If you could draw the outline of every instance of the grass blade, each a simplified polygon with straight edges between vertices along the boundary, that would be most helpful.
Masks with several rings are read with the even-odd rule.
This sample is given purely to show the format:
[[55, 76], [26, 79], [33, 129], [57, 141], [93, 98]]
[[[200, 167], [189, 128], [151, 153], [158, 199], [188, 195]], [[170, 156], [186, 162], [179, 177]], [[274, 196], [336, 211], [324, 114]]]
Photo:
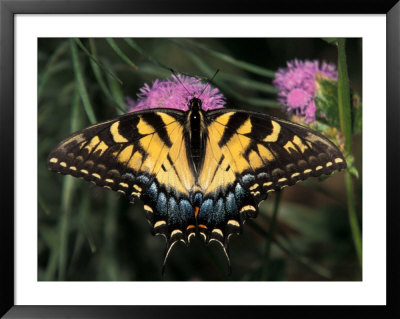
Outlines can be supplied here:
[[136, 70], [138, 69], [138, 68], [134, 62], [122, 51], [115, 41], [111, 38], [106, 38], [107, 43], [111, 46], [112, 49], [116, 52], [118, 56], [120, 56], [122, 60], [126, 62], [129, 66]]
[[[118, 110], [123, 113], [127, 111], [126, 110], [124, 106], [124, 102], [119, 99], [114, 98], [113, 93], [112, 95], [104, 80], [99, 66], [92, 58], [90, 61], [92, 69], [94, 73], [95, 77], [103, 92], [107, 97], [110, 101], [111, 101], [116, 105]], [[92, 56], [97, 60], [97, 52], [95, 44], [94, 39], [89, 39], [89, 43]], [[113, 75], [109, 77], [115, 80], [116, 79]], [[118, 79], [116, 80], [120, 83], [121, 83]]]
[[212, 49], [205, 45], [191, 40], [177, 40], [176, 38], [175, 42], [185, 45], [185, 42], [202, 50], [210, 55], [244, 70], [263, 76], [270, 78], [272, 78], [275, 76], [275, 72], [247, 62], [235, 59], [231, 56]]
[[97, 122], [92, 106], [90, 102], [85, 83], [82, 68], [79, 59], [76, 44], [74, 40], [70, 38], [70, 47], [75, 75], [75, 79], [77, 83], [78, 90], [86, 113], [91, 124], [93, 124]]
[[[276, 101], [271, 99], [257, 98], [251, 98], [242, 95], [238, 93], [223, 81], [221, 77], [213, 80], [223, 92], [225, 92], [241, 102], [245, 103], [246, 105], [250, 105], [258, 107], [264, 107], [279, 108], [280, 106]], [[203, 70], [204, 73], [209, 74], [213, 74], [211, 67], [202, 59], [196, 54], [192, 51], [186, 47], [182, 47], [189, 56], [192, 61], [197, 65], [199, 69]]]
[[[102, 69], [107, 73], [111, 75], [114, 78], [121, 84], [123, 83], [116, 75], [107, 68], [98, 60], [97, 56], [92, 55], [84, 45], [79, 38], [74, 38], [74, 40], [79, 47], [86, 53], [86, 55]], [[89, 41], [92, 40], [94, 39], [89, 39]]]
[[274, 86], [261, 82], [253, 80], [243, 77], [232, 74], [225, 73], [221, 73], [221, 77], [227, 82], [229, 82], [235, 85], [239, 85], [239, 86], [254, 90], [256, 90], [262, 92], [275, 94], [278, 92], [275, 88]]
[[64, 41], [66, 42], [63, 42], [59, 45], [54, 53], [50, 58], [43, 71], [41, 72], [38, 85], [38, 100], [40, 100], [43, 90], [46, 84], [49, 77], [53, 71], [53, 67], [56, 61], [65, 53], [67, 49], [68, 41]]
[[125, 42], [132, 48], [147, 59], [148, 60], [156, 65], [169, 71], [169, 75], [170, 73], [170, 68], [167, 66], [163, 64], [149, 54], [133, 40], [130, 38], [124, 38]]

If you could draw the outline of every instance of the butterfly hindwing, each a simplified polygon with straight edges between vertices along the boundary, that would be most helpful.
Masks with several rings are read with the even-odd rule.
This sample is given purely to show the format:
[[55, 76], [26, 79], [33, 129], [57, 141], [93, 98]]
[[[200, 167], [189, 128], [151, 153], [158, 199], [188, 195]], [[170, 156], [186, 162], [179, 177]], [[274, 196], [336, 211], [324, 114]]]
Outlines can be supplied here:
[[267, 198], [268, 193], [294, 184], [311, 176], [319, 176], [347, 167], [342, 154], [334, 144], [320, 134], [300, 125], [258, 113], [223, 109], [212, 111], [207, 114], [207, 140], [205, 150], [204, 165], [198, 179], [200, 185], [202, 185], [203, 201], [199, 211], [198, 222], [204, 224], [205, 228], [204, 233], [207, 240], [216, 239], [226, 246], [230, 234], [240, 232], [242, 224], [246, 219], [257, 215], [259, 203]]
[[182, 137], [184, 119], [183, 112], [165, 109], [130, 113], [113, 120], [94, 125], [76, 133], [62, 142], [48, 157], [48, 164], [49, 168], [58, 172], [84, 178], [100, 186], [108, 188], [128, 196], [132, 201], [136, 197], [142, 199], [146, 213], [154, 234], [163, 234], [167, 239], [167, 243], [172, 243], [179, 239], [187, 242], [187, 238], [193, 230], [187, 226], [195, 224], [192, 205], [189, 199], [189, 192], [195, 180], [186, 156], [186, 146]]

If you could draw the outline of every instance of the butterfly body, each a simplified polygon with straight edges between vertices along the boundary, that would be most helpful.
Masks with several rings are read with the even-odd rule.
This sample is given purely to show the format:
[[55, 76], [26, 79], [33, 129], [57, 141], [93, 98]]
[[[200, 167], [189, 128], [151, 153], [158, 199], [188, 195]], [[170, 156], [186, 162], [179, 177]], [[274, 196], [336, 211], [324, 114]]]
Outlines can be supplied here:
[[201, 99], [194, 97], [189, 101], [189, 110], [158, 109], [129, 113], [118, 118], [92, 126], [76, 133], [62, 142], [48, 156], [48, 168], [58, 172], [84, 178], [99, 186], [111, 189], [125, 195], [131, 200], [141, 198], [153, 233], [165, 236], [167, 242], [166, 257], [174, 244], [181, 241], [187, 244], [197, 232], [207, 243], [214, 240], [221, 244], [228, 257], [228, 240], [232, 234], [240, 233], [247, 218], [256, 217], [259, 203], [267, 198], [268, 193], [294, 184], [311, 176], [319, 176], [347, 167], [343, 156], [334, 144], [320, 134], [300, 125], [259, 113], [225, 109], [203, 111]]

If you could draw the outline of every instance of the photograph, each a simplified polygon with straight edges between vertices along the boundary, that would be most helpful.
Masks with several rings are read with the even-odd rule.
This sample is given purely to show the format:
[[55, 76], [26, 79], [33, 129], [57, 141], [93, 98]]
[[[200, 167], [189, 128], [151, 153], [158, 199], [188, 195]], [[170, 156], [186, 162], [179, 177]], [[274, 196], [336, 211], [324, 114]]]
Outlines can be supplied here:
[[363, 278], [362, 252], [363, 146], [362, 134], [363, 76], [363, 38], [272, 38], [250, 37], [177, 38], [123, 37], [96, 38], [38, 37], [37, 45], [37, 282], [56, 281], [214, 281], [361, 282]]

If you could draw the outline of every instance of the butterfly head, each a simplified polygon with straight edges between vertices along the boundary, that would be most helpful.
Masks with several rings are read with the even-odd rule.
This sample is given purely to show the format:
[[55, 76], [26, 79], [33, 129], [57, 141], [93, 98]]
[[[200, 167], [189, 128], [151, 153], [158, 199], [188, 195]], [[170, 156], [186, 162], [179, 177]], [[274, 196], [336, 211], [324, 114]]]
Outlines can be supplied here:
[[193, 97], [189, 102], [189, 109], [193, 111], [197, 111], [201, 110], [202, 106], [202, 102], [199, 98]]

